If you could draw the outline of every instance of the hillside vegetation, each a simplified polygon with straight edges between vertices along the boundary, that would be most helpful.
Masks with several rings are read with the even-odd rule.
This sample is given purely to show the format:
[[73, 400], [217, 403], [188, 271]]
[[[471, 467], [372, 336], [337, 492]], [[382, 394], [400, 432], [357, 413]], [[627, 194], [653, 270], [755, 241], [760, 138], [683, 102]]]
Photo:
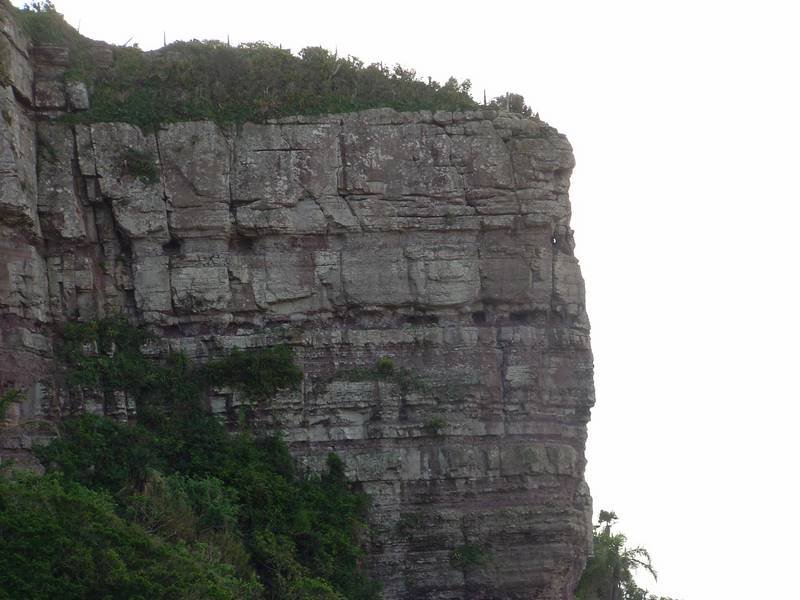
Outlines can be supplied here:
[[246, 415], [242, 415], [242, 432], [232, 436], [202, 405], [207, 385], [223, 385], [241, 390], [251, 402], [268, 402], [277, 390], [298, 386], [301, 376], [289, 349], [282, 347], [230, 354], [199, 367], [177, 353], [158, 363], [144, 356], [141, 347], [151, 341], [150, 335], [118, 318], [66, 326], [59, 351], [63, 381], [77, 399], [87, 394], [110, 401], [124, 393], [136, 398], [137, 423], [125, 424], [103, 416], [81, 415], [60, 422], [55, 440], [35, 451], [46, 472], [43, 476], [7, 472], [0, 476], [0, 599], [89, 598], [173, 599], [368, 600], [378, 598], [378, 587], [364, 575], [361, 566], [368, 498], [348, 484], [340, 458], [329, 454], [325, 471], [319, 474], [298, 471], [281, 437], [255, 437], [247, 432]]

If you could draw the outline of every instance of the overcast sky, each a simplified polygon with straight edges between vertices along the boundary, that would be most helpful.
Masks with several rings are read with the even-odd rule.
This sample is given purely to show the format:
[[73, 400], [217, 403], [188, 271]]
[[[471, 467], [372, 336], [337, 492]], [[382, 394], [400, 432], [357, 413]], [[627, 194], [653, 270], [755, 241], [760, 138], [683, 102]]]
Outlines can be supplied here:
[[800, 172], [800, 17], [794, 1], [547, 2], [341, 1], [335, 2], [55, 0], [56, 6], [85, 35], [115, 43], [131, 40], [147, 50], [176, 39], [230, 39], [232, 43], [263, 40], [296, 50], [315, 44], [371, 62], [400, 63], [439, 80], [471, 78], [476, 96], [518, 90], [541, 117], [569, 136], [578, 159], [572, 186], [573, 226], [585, 278], [596, 366], [597, 404], [590, 423], [588, 480], [598, 508], [614, 509], [620, 517], [620, 529], [650, 550], [660, 575], [658, 584], [641, 577], [646, 588], [686, 600], [747, 600], [791, 597], [800, 537], [798, 522], [798, 372], [800, 328], [798, 287]]

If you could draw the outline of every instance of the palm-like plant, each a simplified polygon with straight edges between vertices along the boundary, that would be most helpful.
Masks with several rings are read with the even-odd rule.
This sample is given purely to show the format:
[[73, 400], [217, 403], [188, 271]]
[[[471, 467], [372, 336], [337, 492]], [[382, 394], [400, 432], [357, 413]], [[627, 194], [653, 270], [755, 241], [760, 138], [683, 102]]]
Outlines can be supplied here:
[[641, 547], [626, 548], [627, 539], [624, 534], [611, 532], [612, 523], [618, 518], [614, 512], [601, 511], [594, 532], [594, 552], [587, 565], [576, 591], [576, 600], [650, 600], [655, 598], [635, 583], [634, 572], [638, 569], [644, 569], [656, 578], [657, 574], [653, 567], [648, 551]]

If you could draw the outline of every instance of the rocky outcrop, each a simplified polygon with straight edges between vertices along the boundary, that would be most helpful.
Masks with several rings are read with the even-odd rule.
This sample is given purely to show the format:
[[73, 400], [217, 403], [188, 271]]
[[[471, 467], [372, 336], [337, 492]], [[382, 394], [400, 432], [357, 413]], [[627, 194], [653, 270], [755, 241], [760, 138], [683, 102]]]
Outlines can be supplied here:
[[[105, 410], [90, 398], [72, 399], [52, 383], [53, 335], [61, 322], [122, 313], [158, 332], [162, 343], [153, 353], [179, 348], [199, 362], [235, 347], [253, 348], [275, 343], [291, 343], [305, 374], [302, 389], [258, 406], [226, 389], [213, 390], [209, 406], [234, 427], [244, 409], [257, 429], [283, 431], [298, 459], [314, 469], [331, 450], [343, 456], [348, 472], [374, 499], [368, 542], [371, 573], [384, 584], [384, 598], [570, 598], [590, 544], [590, 500], [584, 480], [586, 425], [593, 400], [592, 365], [582, 280], [573, 249], [568, 188], [573, 156], [566, 138], [541, 121], [493, 111], [399, 113], [384, 109], [344, 115], [288, 118], [266, 124], [222, 127], [210, 122], [175, 123], [148, 133], [126, 123], [68, 124], [51, 117], [86, 107], [86, 87], [59, 79], [57, 51], [38, 51], [41, 87], [32, 67], [32, 50], [6, 16], [1, 34], [6, 78], [0, 94], [0, 384], [26, 389], [26, 400], [11, 407], [2, 433], [3, 457], [18, 456], [46, 430], [26, 424], [55, 420], [73, 410]], [[395, 376], [376, 378], [363, 371], [384, 356], [393, 361]], [[107, 410], [124, 418], [136, 409], [125, 399]]]

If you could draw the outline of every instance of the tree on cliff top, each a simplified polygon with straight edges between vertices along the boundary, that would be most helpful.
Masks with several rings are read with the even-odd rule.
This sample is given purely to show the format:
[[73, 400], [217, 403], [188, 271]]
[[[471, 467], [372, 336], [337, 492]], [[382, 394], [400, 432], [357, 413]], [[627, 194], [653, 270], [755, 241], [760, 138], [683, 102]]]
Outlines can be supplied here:
[[515, 93], [508, 93], [504, 95], [496, 97], [489, 103], [489, 107], [500, 109], [509, 110], [513, 112], [519, 113], [529, 117], [533, 115], [532, 110], [526, 103], [523, 95]]

